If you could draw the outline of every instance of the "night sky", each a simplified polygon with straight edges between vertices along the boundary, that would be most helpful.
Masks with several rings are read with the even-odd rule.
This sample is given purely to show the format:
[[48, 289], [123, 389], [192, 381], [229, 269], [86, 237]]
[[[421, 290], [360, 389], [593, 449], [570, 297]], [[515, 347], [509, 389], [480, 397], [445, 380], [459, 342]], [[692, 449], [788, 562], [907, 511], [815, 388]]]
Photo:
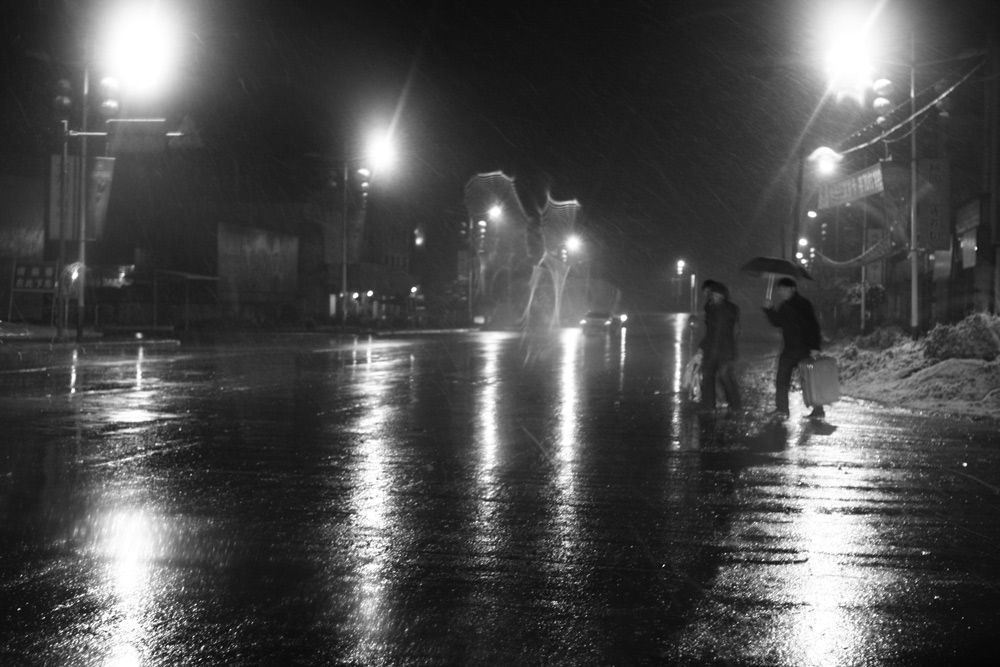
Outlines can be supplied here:
[[[210, 148], [233, 152], [260, 164], [289, 165], [307, 154], [354, 151], [367, 131], [392, 124], [401, 162], [376, 192], [379, 213], [428, 227], [429, 242], [462, 219], [462, 186], [475, 173], [502, 170], [515, 178], [527, 210], [538, 210], [547, 195], [581, 202], [580, 231], [603, 252], [606, 270], [636, 307], [654, 309], [667, 290], [678, 258], [694, 264], [700, 276], [740, 281], [737, 266], [754, 254], [781, 254], [781, 225], [792, 213], [799, 145], [834, 144], [872, 119], [859, 109], [845, 110], [824, 99], [821, 37], [830, 6], [868, 4], [811, 0], [719, 0], [527, 2], [413, 1], [161, 0], [177, 11], [183, 25], [182, 62], [169, 94], [153, 108], [173, 119], [192, 115]], [[29, 145], [41, 132], [30, 101], [47, 99], [46, 66], [28, 51], [71, 59], [73, 18], [67, 9], [87, 3], [43, 0], [22, 3], [4, 29], [7, 86], [2, 117], [15, 144]], [[912, 25], [929, 57], [983, 44], [982, 30], [994, 3], [965, 0], [938, 3], [921, 0], [886, 3], [885, 22], [896, 30], [887, 43], [904, 59], [907, 27]]]

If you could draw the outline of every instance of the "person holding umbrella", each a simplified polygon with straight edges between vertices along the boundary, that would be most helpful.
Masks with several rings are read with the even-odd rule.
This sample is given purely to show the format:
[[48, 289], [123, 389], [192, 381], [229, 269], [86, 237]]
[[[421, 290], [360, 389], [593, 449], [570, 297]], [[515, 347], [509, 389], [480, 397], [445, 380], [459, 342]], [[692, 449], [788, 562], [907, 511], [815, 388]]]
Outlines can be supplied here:
[[701, 367], [701, 409], [714, 411], [716, 407], [716, 381], [722, 386], [730, 412], [742, 410], [742, 403], [734, 367], [738, 355], [737, 342], [740, 326], [740, 308], [729, 299], [729, 289], [723, 284], [713, 280], [706, 280], [701, 287], [705, 296], [705, 334], [700, 343], [698, 354], [702, 356]]
[[[777, 284], [778, 303], [774, 303], [770, 298], [766, 298], [763, 304], [763, 311], [770, 323], [782, 330], [783, 345], [778, 361], [775, 384], [775, 400], [776, 408], [773, 414], [786, 419], [789, 415], [789, 395], [792, 373], [799, 363], [805, 359], [818, 357], [821, 345], [821, 331], [812, 303], [798, 292], [795, 280], [789, 277], [782, 277]], [[819, 419], [825, 417], [824, 406], [818, 405], [810, 412], [809, 419]]]

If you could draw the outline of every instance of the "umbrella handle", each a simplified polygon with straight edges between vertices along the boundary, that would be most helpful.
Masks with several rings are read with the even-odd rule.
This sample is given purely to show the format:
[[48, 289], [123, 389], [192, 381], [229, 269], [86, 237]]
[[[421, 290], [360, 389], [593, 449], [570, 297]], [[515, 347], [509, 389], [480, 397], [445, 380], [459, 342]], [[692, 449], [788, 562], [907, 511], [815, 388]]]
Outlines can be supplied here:
[[768, 283], [766, 295], [766, 299], [770, 300], [772, 297], [773, 288], [775, 276], [772, 272], [772, 274], [768, 274]]

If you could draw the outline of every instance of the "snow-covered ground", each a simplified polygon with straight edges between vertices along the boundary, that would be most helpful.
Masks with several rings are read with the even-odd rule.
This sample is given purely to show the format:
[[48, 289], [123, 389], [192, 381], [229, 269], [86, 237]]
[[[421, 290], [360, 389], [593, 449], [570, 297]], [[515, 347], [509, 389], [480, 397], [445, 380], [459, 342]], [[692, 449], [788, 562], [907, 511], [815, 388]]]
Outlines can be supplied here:
[[901, 407], [943, 414], [979, 418], [1000, 419], [1000, 317], [976, 314], [955, 325], [939, 326], [920, 339], [913, 340], [891, 331], [883, 331], [865, 338], [835, 343], [825, 351], [838, 359], [842, 392], [849, 396]]

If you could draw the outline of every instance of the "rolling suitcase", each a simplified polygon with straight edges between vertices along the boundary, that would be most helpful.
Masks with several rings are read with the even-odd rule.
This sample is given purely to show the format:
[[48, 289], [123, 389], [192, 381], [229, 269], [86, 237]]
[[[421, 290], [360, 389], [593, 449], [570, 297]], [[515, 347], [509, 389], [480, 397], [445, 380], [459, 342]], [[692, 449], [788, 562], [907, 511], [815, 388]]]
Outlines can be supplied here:
[[835, 358], [822, 356], [816, 359], [806, 359], [799, 363], [800, 379], [805, 403], [810, 407], [829, 405], [840, 399], [840, 388], [837, 364]]

